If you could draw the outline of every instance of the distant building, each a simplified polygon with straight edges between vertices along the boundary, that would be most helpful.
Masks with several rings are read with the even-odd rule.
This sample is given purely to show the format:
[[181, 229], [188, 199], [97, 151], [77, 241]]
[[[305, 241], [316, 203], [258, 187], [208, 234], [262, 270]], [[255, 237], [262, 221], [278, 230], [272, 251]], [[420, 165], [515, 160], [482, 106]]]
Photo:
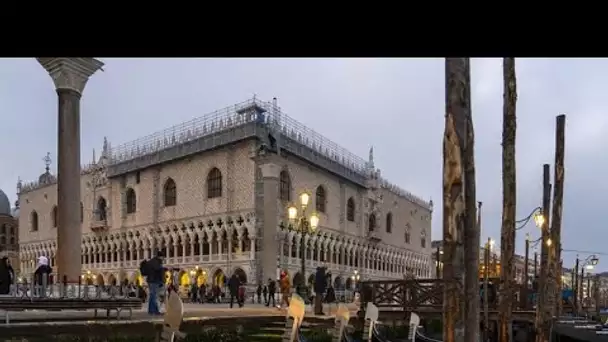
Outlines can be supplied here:
[[[497, 249], [493, 248], [491, 251], [489, 263], [488, 267], [489, 271], [489, 277], [500, 277], [501, 268], [500, 257]], [[514, 259], [515, 263], [515, 279], [517, 283], [523, 283], [525, 272], [525, 257], [521, 255], [516, 254]], [[440, 260], [443, 253], [442, 240], [435, 240], [431, 242], [433, 265], [434, 268], [432, 272], [433, 276], [437, 275], [436, 269], [437, 263], [437, 256], [439, 255]], [[534, 272], [540, 270], [540, 258], [537, 259], [537, 268], [534, 267], [534, 253], [532, 250], [529, 255], [528, 266], [528, 278], [530, 285], [535, 276]], [[482, 246], [479, 253], [480, 258], [479, 265], [479, 271], [480, 277], [484, 277], [486, 265], [484, 265], [484, 252], [485, 248]], [[441, 261], [439, 263], [439, 270], [442, 271], [443, 265]]]
[[18, 218], [19, 214], [18, 201], [13, 209], [11, 207], [10, 202], [6, 194], [0, 189], [0, 257], [8, 257], [17, 274], [19, 270], [20, 265], [18, 252], [19, 248], [18, 238], [19, 234]]
[[[81, 175], [82, 277], [88, 282], [107, 284], [125, 280], [140, 282], [139, 264], [159, 250], [166, 252], [166, 266], [180, 268], [183, 285], [195, 280], [200, 283], [222, 284], [227, 276], [235, 273], [249, 283], [265, 282], [267, 278], [275, 278], [279, 269], [287, 271], [295, 280], [310, 279], [317, 265], [325, 265], [332, 274], [335, 285], [349, 286], [356, 271], [362, 279], [401, 279], [407, 272], [419, 277], [429, 277], [431, 270], [431, 224], [432, 204], [388, 182], [374, 165], [373, 149], [366, 160], [355, 155], [280, 112], [276, 103], [254, 100], [241, 103], [114, 148], [106, 140], [100, 157], [83, 167]], [[19, 199], [21, 206], [20, 227], [22, 268], [25, 273], [33, 273], [37, 256], [46, 255], [55, 264], [57, 226], [57, 198], [56, 177], [47, 169], [36, 182], [20, 185]], [[306, 275], [300, 274], [300, 234], [289, 230], [286, 209], [304, 189], [311, 194], [309, 209], [318, 212], [320, 219], [318, 234], [305, 239]]]

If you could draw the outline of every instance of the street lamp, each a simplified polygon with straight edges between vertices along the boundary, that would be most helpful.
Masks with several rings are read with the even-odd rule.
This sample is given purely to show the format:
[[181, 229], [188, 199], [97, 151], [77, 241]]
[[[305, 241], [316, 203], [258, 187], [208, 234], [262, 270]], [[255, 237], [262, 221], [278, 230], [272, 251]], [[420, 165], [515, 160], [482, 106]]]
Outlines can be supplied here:
[[360, 274], [359, 274], [358, 270], [354, 270], [354, 272], [352, 276], [351, 277], [352, 280], [354, 285], [354, 288], [357, 289], [357, 284], [360, 278]]
[[[585, 269], [591, 270], [599, 263], [599, 258], [594, 254], [589, 256], [585, 259], [581, 261], [577, 256], [575, 267], [575, 279], [574, 300], [574, 304], [576, 310], [580, 299], [581, 304], [583, 300], [583, 295], [582, 286], [584, 279]], [[580, 277], [580, 281], [578, 278], [578, 271], [579, 265], [580, 264], [581, 270]]]
[[305, 239], [306, 235], [312, 235], [315, 233], [320, 221], [319, 216], [314, 212], [307, 216], [307, 210], [310, 200], [310, 195], [306, 192], [302, 192], [299, 196], [299, 208], [295, 205], [290, 205], [287, 209], [288, 218], [290, 223], [287, 230], [292, 230], [301, 234], [300, 248], [301, 252], [301, 275], [304, 280], [301, 284], [298, 285], [300, 295], [304, 295], [302, 287], [304, 287], [306, 280], [306, 248]]

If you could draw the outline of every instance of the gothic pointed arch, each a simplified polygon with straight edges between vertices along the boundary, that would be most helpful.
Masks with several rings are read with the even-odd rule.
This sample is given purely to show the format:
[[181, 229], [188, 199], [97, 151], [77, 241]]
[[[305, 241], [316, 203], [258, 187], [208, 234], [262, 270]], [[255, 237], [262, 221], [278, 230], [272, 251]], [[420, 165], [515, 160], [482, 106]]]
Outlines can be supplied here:
[[325, 188], [321, 185], [320, 185], [316, 188], [315, 197], [315, 207], [317, 212], [325, 213], [326, 211], [326, 192]]
[[96, 215], [97, 220], [101, 221], [105, 221], [107, 218], [107, 204], [106, 200], [103, 196], [99, 196], [99, 197], [96, 204]]
[[369, 215], [368, 222], [368, 230], [371, 232], [376, 230], [377, 225], [377, 221], [376, 216], [374, 213], [370, 213]]
[[348, 221], [353, 222], [355, 221], [355, 210], [356, 210], [355, 206], [355, 202], [353, 197], [351, 197], [347, 200], [347, 204], [346, 217]]
[[58, 222], [58, 209], [56, 205], [54, 206], [53, 207], [51, 213], [52, 226], [53, 228], [57, 228]]
[[386, 228], [386, 233], [390, 233], [392, 232], [393, 216], [391, 212], [388, 212], [386, 216], [386, 225], [385, 230]]
[[164, 205], [165, 207], [175, 206], [177, 201], [177, 192], [176, 185], [175, 181], [171, 178], [169, 176], [165, 182], [163, 187]]
[[222, 196], [222, 174], [219, 169], [214, 167], [209, 172], [207, 176], [207, 198], [218, 198]]
[[127, 214], [135, 213], [137, 208], [137, 200], [135, 190], [132, 188], [127, 188], [126, 193], [126, 210]]
[[280, 199], [283, 201], [290, 201], [291, 199], [291, 178], [289, 173], [287, 170], [283, 170], [280, 172], [279, 179], [279, 191]]
[[39, 226], [39, 222], [38, 213], [34, 210], [33, 210], [30, 215], [30, 220], [31, 230], [34, 231], [38, 231]]

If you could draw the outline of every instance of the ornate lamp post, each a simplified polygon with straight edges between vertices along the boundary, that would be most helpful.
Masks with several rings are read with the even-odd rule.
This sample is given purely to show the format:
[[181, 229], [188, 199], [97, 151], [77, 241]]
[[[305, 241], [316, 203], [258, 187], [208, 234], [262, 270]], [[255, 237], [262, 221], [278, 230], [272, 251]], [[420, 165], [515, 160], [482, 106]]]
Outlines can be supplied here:
[[359, 270], [354, 270], [352, 275], [351, 278], [353, 282], [353, 285], [355, 290], [357, 289], [357, 285], [360, 279], [360, 275], [358, 271]]
[[306, 235], [311, 235], [315, 233], [319, 223], [319, 216], [314, 212], [307, 216], [307, 211], [310, 200], [310, 195], [306, 192], [302, 192], [299, 196], [299, 208], [295, 205], [290, 205], [287, 210], [289, 221], [288, 230], [294, 230], [301, 234], [300, 248], [301, 252], [301, 268], [300, 272], [303, 278], [302, 283], [298, 287], [298, 291], [303, 298], [306, 298], [305, 286], [306, 282], [306, 246], [305, 239]]
[[[581, 261], [577, 256], [575, 268], [575, 281], [574, 298], [574, 302], [575, 310], [578, 310], [578, 303], [582, 304], [584, 298], [582, 289], [585, 273], [585, 268], [591, 270], [598, 264], [599, 260], [596, 255], [590, 255], [585, 259]], [[579, 267], [579, 263], [581, 268], [580, 279], [576, 279], [577, 275], [577, 271]], [[587, 288], [587, 292], [589, 292], [589, 288]]]

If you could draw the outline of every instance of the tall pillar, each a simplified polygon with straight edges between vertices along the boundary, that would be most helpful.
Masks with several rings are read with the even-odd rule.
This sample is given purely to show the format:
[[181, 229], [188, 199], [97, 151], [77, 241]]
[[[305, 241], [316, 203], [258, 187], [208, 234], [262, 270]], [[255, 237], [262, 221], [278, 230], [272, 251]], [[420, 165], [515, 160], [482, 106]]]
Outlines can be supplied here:
[[58, 96], [58, 200], [57, 205], [58, 209], [57, 218], [58, 223], [57, 232], [57, 272], [60, 280], [66, 275], [68, 282], [77, 283], [81, 275], [82, 264], [80, 258], [74, 257], [81, 254], [81, 240], [80, 203], [81, 194], [80, 183], [80, 102], [81, 96], [89, 77], [102, 67], [103, 63], [93, 58], [64, 58], [52, 57], [50, 58], [37, 58], [38, 62], [47, 70], [54, 82]]
[[265, 163], [260, 166], [263, 179], [263, 228], [263, 240], [261, 241], [263, 253], [261, 259], [262, 273], [264, 282], [268, 279], [276, 279], [277, 275], [277, 240], [278, 214], [279, 216], [278, 207], [279, 175], [281, 170], [279, 165], [272, 163]]

